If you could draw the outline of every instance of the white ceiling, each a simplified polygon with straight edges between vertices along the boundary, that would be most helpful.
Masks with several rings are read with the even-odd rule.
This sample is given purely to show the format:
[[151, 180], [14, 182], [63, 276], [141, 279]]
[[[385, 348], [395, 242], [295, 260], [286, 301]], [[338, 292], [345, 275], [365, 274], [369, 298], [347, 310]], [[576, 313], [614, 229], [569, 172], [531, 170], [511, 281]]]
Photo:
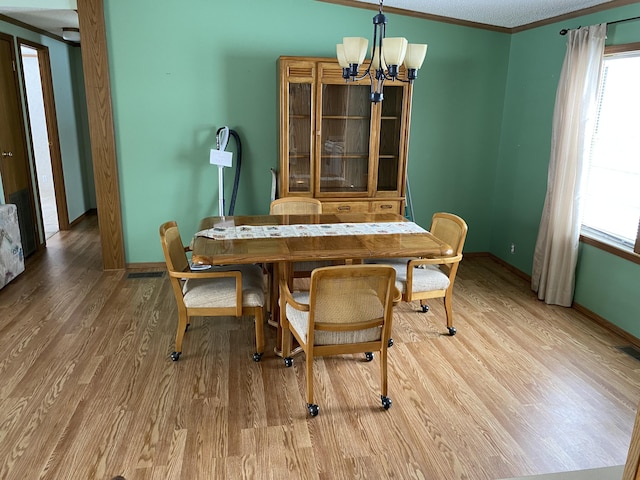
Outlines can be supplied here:
[[[425, 14], [505, 28], [514, 28], [567, 14], [598, 5], [609, 3], [618, 3], [614, 0], [384, 0], [384, 6]], [[13, 2], [10, 0], [0, 0], [0, 13], [21, 22], [49, 32], [61, 37], [63, 27], [79, 28], [76, 10], [60, 8], [52, 9], [3, 6]], [[35, 5], [42, 5], [52, 1], [46, 2], [35, 0], [12, 0], [16, 3]], [[364, 3], [379, 5], [379, 0], [352, 0], [351, 4]]]
[[62, 28], [78, 28], [79, 24], [76, 10], [64, 9], [31, 8], [19, 7], [5, 7], [0, 4], [0, 13], [6, 16], [32, 26], [51, 33], [62, 38]]
[[[432, 15], [440, 16], [498, 27], [513, 28], [556, 17], [598, 5], [612, 3], [612, 0], [384, 0], [384, 7], [390, 7]], [[380, 4], [379, 0], [354, 0], [358, 3]]]

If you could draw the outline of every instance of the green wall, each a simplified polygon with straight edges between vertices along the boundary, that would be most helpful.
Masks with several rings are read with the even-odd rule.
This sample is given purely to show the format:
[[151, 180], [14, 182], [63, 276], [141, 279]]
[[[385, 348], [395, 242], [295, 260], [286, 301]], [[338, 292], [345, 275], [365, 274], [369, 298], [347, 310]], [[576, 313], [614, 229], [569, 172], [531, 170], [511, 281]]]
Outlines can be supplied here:
[[[163, 261], [158, 238], [158, 225], [167, 220], [177, 220], [185, 237], [195, 232], [200, 217], [217, 214], [217, 169], [208, 164], [208, 150], [215, 146], [215, 130], [227, 124], [242, 136], [243, 166], [235, 214], [267, 213], [271, 184], [269, 168], [278, 168], [278, 145], [277, 60], [280, 55], [335, 56], [335, 46], [345, 35], [371, 36], [373, 11], [334, 5], [312, 0], [235, 1], [231, 2], [192, 1], [187, 9], [181, 2], [166, 0], [141, 0], [134, 2], [105, 2], [107, 29], [127, 263]], [[462, 214], [471, 227], [467, 245], [470, 251], [489, 250], [492, 190], [498, 149], [510, 35], [389, 14], [387, 35], [404, 35], [412, 42], [430, 44], [426, 60], [415, 84], [409, 159], [409, 174], [416, 221], [428, 227], [432, 213], [440, 209]], [[226, 185], [231, 188], [233, 171], [228, 169]]]
[[[546, 189], [553, 111], [557, 86], [566, 49], [567, 38], [559, 35], [560, 28], [569, 28], [640, 16], [640, 4], [634, 4], [519, 33], [512, 36], [504, 112], [493, 202], [493, 229], [489, 251], [527, 274], [531, 273], [533, 255]], [[640, 266], [584, 244], [580, 250], [577, 270], [575, 301], [640, 339], [640, 310], [635, 297], [640, 290]], [[636, 21], [609, 26], [606, 44], [620, 44], [640, 41], [640, 23]], [[516, 254], [508, 253], [511, 242], [516, 244]]]
[[[188, 4], [170, 0], [139, 0], [135, 2], [105, 2], [126, 256], [127, 263], [163, 261], [157, 231], [162, 221], [178, 220], [185, 242], [197, 228], [200, 217], [217, 214], [217, 169], [208, 164], [208, 150], [215, 146], [215, 130], [225, 124], [238, 131], [243, 141], [243, 168], [235, 214], [256, 214], [268, 212], [271, 167], [278, 168], [276, 59], [281, 55], [333, 56], [336, 43], [345, 35], [371, 36], [373, 12], [310, 0], [239, 1], [235, 2], [197, 1]], [[429, 43], [427, 58], [415, 84], [408, 172], [417, 223], [428, 227], [432, 212], [441, 210], [459, 213], [470, 226], [465, 252], [491, 252], [526, 273], [531, 273], [532, 256], [545, 194], [555, 93], [565, 51], [566, 37], [558, 35], [559, 29], [640, 15], [640, 5], [635, 4], [511, 35], [389, 14], [388, 36], [403, 35], [415, 43]], [[589, 247], [582, 250], [578, 272], [576, 301], [640, 338], [640, 329], [634, 325], [639, 309], [629, 301], [629, 287], [639, 291], [640, 267]], [[610, 28], [609, 42], [639, 41], [636, 22]], [[228, 169], [226, 183], [229, 196], [234, 172]], [[511, 242], [516, 244], [516, 254], [508, 253]], [[601, 271], [608, 282], [593, 273]], [[606, 301], [593, 294], [597, 289]]]

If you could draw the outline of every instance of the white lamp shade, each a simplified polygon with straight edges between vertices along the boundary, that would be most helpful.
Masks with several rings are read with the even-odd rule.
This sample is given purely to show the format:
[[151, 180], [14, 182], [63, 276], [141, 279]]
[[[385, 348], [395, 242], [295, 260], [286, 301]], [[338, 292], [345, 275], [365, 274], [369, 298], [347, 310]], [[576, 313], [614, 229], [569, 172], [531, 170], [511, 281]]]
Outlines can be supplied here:
[[344, 48], [344, 44], [337, 44], [336, 47], [337, 54], [337, 58], [339, 65], [343, 68], [347, 68], [349, 67], [349, 63], [346, 59]]
[[406, 39], [402, 37], [396, 37], [394, 38], [384, 38], [382, 42], [383, 44], [383, 60], [389, 65], [401, 65], [404, 60], [408, 43]]
[[383, 56], [381, 61], [380, 62], [380, 57], [381, 57], [379, 49], [376, 49], [375, 54], [375, 56], [372, 50], [372, 64], [373, 68], [377, 70], [381, 68], [383, 69], [381, 70], [387, 70], [387, 66]]
[[359, 65], [363, 63], [367, 52], [368, 40], [362, 37], [344, 37], [343, 40], [345, 59], [349, 64], [355, 64]]
[[71, 28], [63, 27], [62, 30], [62, 38], [67, 41], [78, 42], [80, 41], [80, 33], [78, 28]]
[[420, 69], [422, 65], [427, 52], [427, 44], [408, 44], [406, 54], [404, 61], [405, 65], [407, 69]]

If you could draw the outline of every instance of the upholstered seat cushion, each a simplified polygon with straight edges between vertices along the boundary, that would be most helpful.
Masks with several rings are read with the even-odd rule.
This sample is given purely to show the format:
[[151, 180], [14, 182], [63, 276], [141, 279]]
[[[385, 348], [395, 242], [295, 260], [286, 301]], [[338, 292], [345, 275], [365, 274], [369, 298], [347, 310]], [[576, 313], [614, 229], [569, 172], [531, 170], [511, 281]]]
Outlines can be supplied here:
[[[448, 276], [435, 265], [425, 265], [420, 268], [414, 268], [413, 273], [412, 292], [424, 292], [438, 290], [444, 290], [449, 287], [450, 282]], [[402, 265], [392, 265], [396, 271], [396, 286], [403, 294], [406, 293], [407, 279], [407, 269], [406, 264]]]
[[[371, 291], [370, 293], [363, 292], [358, 294], [358, 302], [354, 301], [352, 295], [334, 296], [324, 301], [317, 299], [315, 322], [337, 323], [335, 319], [343, 318], [347, 312], [352, 322], [357, 322], [380, 318], [383, 316], [383, 307], [374, 291]], [[365, 342], [380, 340], [381, 334], [381, 327], [376, 327], [352, 332], [336, 332], [316, 330], [314, 336], [314, 345], [343, 344]], [[299, 311], [287, 303], [286, 314], [290, 323], [291, 329], [296, 331], [305, 343], [307, 342], [309, 316], [309, 312]], [[294, 292], [293, 296], [297, 303], [309, 304], [310, 292]]]
[[[201, 279], [187, 279], [183, 286], [184, 302], [187, 308], [234, 307], [236, 303], [235, 278], [203, 278]], [[264, 281], [262, 269], [255, 265], [235, 265], [231, 267], [214, 267], [211, 271], [220, 271], [239, 270], [242, 275], [243, 306], [248, 307], [263, 306], [265, 302]]]
[[[448, 276], [436, 265], [423, 265], [413, 269], [413, 285], [412, 292], [422, 292], [438, 290], [444, 290], [449, 287], [450, 282]], [[396, 271], [396, 287], [405, 295], [407, 284], [407, 264], [410, 258], [390, 258], [384, 259], [367, 260], [366, 263], [387, 264], [393, 267]]]

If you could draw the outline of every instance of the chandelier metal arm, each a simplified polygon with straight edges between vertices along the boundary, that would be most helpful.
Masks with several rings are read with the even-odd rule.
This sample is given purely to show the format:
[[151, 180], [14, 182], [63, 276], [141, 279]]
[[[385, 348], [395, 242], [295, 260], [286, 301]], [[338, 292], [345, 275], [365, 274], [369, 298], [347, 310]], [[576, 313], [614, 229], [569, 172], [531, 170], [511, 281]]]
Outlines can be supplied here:
[[[390, 43], [393, 39], [393, 46], [389, 58], [395, 63], [388, 65], [386, 64], [383, 45], [386, 34], [387, 19], [383, 12], [383, 0], [379, 0], [379, 12], [373, 18], [374, 29], [373, 36], [373, 43], [370, 60], [364, 72], [359, 76], [360, 63], [365, 64], [366, 38], [350, 38], [350, 44], [349, 54], [345, 55], [345, 47], [338, 45], [338, 59], [342, 58], [343, 78], [347, 81], [359, 81], [369, 77], [371, 85], [370, 98], [372, 102], [377, 103], [383, 100], [383, 88], [385, 80], [398, 81], [405, 83], [412, 83], [417, 76], [417, 70], [421, 67], [426, 51], [427, 45], [407, 45], [406, 39], [402, 38], [388, 39]], [[405, 52], [408, 47], [413, 47], [411, 61], [406, 63], [407, 71], [407, 79], [399, 78], [399, 68], [405, 57]], [[364, 44], [359, 57], [353, 53], [353, 40], [362, 40]], [[398, 40], [403, 42], [405, 46], [398, 47]], [[351, 61], [345, 61], [348, 57]], [[356, 63], [349, 63], [355, 60]], [[400, 53], [398, 48], [402, 49]]]

